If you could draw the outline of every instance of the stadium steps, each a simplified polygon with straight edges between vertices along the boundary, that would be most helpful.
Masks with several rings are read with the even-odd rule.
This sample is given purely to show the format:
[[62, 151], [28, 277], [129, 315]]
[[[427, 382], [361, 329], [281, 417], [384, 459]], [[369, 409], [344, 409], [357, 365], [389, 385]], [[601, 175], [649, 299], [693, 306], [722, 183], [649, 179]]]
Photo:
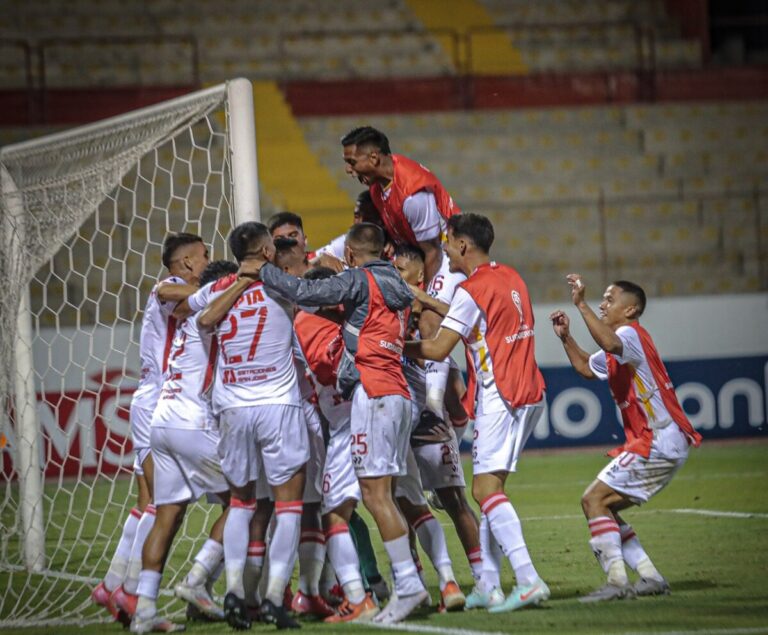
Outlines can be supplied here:
[[[336, 236], [339, 228], [348, 226], [353, 201], [339, 186], [334, 178], [325, 167], [320, 164], [306, 142], [301, 129], [285, 101], [276, 83], [267, 81], [258, 81], [253, 86], [255, 111], [259, 178], [260, 182], [276, 206], [302, 215], [307, 235], [311, 237], [314, 245], [321, 245]], [[341, 148], [337, 144], [337, 152], [341, 155]]]
[[[450, 29], [461, 34], [465, 33], [468, 26], [477, 27], [494, 27], [494, 20], [483, 4], [477, 0], [443, 0], [438, 9], [432, 0], [405, 0], [412, 12], [428, 29]], [[524, 74], [528, 70], [525, 64], [520, 50], [503, 31], [490, 31], [481, 38], [475, 38], [472, 50], [472, 70], [479, 74]], [[450, 56], [452, 52], [452, 44], [447, 37], [443, 38], [438, 36], [438, 40]]]

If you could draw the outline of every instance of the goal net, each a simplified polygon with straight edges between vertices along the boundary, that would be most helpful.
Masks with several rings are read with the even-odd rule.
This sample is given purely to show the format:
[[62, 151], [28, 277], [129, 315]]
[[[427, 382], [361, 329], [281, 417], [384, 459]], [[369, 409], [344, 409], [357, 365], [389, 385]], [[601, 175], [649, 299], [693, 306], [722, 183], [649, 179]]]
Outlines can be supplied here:
[[[139, 377], [138, 341], [143, 303], [161, 274], [161, 245], [168, 231], [185, 231], [201, 234], [214, 259], [226, 257], [226, 237], [235, 223], [259, 218], [252, 90], [248, 80], [238, 80], [89, 126], [0, 149], [0, 270], [5, 275], [0, 290], [0, 434], [2, 465], [0, 496], [0, 626], [84, 623], [104, 620], [109, 614], [89, 604], [90, 589], [104, 576], [128, 513], [136, 500], [127, 409]], [[201, 503], [191, 508], [166, 568], [163, 588], [172, 588], [220, 511]]]

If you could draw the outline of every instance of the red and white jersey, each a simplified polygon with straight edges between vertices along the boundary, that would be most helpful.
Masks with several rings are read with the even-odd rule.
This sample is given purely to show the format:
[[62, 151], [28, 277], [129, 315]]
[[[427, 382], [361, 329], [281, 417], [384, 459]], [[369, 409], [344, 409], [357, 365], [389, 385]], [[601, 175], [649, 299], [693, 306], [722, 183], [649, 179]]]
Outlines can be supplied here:
[[201, 332], [197, 324], [196, 316], [192, 315], [183, 320], [176, 328], [159, 399], [153, 415], [152, 426], [158, 427], [182, 429], [207, 430], [215, 427], [209, 399], [209, 390], [212, 384], [216, 351], [212, 333]]
[[462, 272], [451, 272], [449, 266], [449, 260], [446, 253], [442, 252], [442, 259], [440, 268], [428, 285], [426, 291], [429, 296], [450, 305], [453, 298], [455, 291], [459, 284], [466, 280], [466, 275]]
[[[292, 305], [264, 288], [261, 282], [254, 282], [240, 297], [217, 326], [218, 351], [212, 401], [213, 411], [217, 416], [224, 409], [271, 404], [300, 405], [300, 400], [293, 351]], [[238, 278], [233, 274], [204, 287], [191, 297], [189, 304], [193, 309], [206, 305]]]
[[471, 355], [477, 374], [477, 390], [475, 414], [480, 415], [508, 410], [496, 386], [488, 344], [486, 340], [487, 322], [484, 314], [467, 291], [459, 287], [455, 291], [448, 314], [444, 318], [441, 324], [441, 328], [447, 328], [456, 332], [464, 339], [467, 350]]
[[614, 455], [623, 450], [634, 452], [647, 457], [653, 449], [658, 455], [668, 459], [682, 458], [687, 455], [687, 445], [681, 445], [675, 435], [654, 434], [653, 431], [676, 424], [694, 445], [698, 445], [702, 437], [694, 431], [676, 397], [672, 383], [649, 335], [637, 322], [618, 327], [616, 334], [622, 342], [622, 355], [608, 354], [602, 349], [589, 357], [590, 368], [597, 377], [609, 381], [613, 398], [616, 402], [624, 423], [627, 444], [613, 452]]
[[165, 279], [153, 287], [144, 310], [140, 335], [140, 349], [141, 373], [139, 385], [132, 397], [131, 405], [149, 410], [154, 410], [159, 397], [167, 361], [176, 327], [176, 320], [171, 316], [176, 304], [172, 302], [161, 302], [157, 296], [158, 285], [164, 283], [187, 284], [184, 280], [178, 277], [172, 276]]

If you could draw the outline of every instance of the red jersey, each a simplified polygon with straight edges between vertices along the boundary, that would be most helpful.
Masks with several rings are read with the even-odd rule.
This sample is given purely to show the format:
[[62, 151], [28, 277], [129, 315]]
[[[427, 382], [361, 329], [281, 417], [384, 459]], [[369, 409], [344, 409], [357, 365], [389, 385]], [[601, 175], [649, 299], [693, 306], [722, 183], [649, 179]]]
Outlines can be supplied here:
[[325, 386], [335, 386], [337, 379], [337, 371], [343, 351], [343, 343], [340, 325], [326, 319], [305, 311], [298, 311], [294, 321], [294, 329], [308, 366], [319, 383]]
[[395, 243], [407, 243], [417, 247], [418, 243], [403, 211], [403, 204], [408, 197], [422, 190], [428, 191], [434, 195], [440, 215], [446, 220], [455, 214], [459, 214], [460, 210], [437, 177], [421, 164], [401, 155], [392, 154], [394, 173], [392, 181], [386, 189], [376, 182], [370, 186], [371, 197], [380, 214], [383, 223], [389, 235]]
[[[492, 262], [479, 266], [469, 278], [457, 286], [468, 294], [480, 310], [477, 324], [471, 325], [472, 331], [469, 337], [464, 336], [467, 343], [468, 361], [468, 388], [463, 401], [466, 411], [473, 417], [476, 394], [476, 371], [485, 374], [486, 368], [490, 369], [497, 390], [508, 406], [515, 408], [538, 403], [544, 396], [545, 384], [535, 358], [534, 329], [534, 316], [526, 285], [517, 271], [511, 267]], [[451, 328], [452, 313], [450, 310], [443, 324]]]
[[[642, 359], [637, 363], [621, 363], [611, 353], [605, 353], [609, 386], [613, 397], [620, 411], [625, 431], [626, 441], [624, 445], [609, 452], [610, 456], [616, 456], [625, 451], [633, 452], [647, 458], [650, 454], [653, 437], [653, 429], [649, 424], [649, 419], [671, 419], [687, 437], [694, 446], [700, 445], [702, 438], [694, 429], [684, 412], [676, 396], [673, 385], [648, 332], [635, 321], [628, 325], [636, 331], [642, 348]], [[655, 393], [659, 395], [663, 405], [654, 407], [652, 398]]]

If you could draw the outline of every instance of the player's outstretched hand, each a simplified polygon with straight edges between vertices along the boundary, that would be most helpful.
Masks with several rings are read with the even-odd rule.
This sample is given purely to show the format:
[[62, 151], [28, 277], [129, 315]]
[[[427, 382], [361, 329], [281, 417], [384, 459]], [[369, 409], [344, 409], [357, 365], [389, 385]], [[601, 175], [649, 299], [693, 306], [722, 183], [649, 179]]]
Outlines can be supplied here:
[[564, 339], [568, 337], [569, 333], [570, 320], [566, 314], [561, 310], [557, 310], [549, 315], [555, 333], [560, 339]]
[[571, 294], [574, 305], [578, 305], [584, 301], [586, 288], [583, 282], [581, 275], [577, 273], [572, 273], [565, 276], [571, 289]]

